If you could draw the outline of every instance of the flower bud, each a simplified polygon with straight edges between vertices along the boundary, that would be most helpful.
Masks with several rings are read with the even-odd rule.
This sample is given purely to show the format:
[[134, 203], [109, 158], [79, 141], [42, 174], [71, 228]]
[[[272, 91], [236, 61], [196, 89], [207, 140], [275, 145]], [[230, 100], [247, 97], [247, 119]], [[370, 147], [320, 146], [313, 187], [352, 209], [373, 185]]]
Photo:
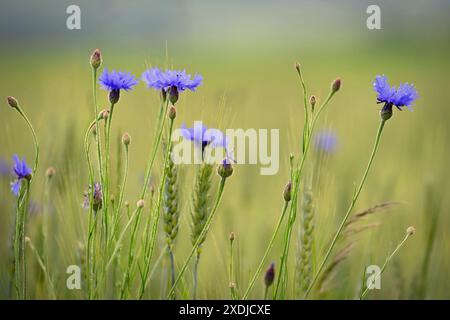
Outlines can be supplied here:
[[7, 99], [7, 103], [8, 103], [10, 107], [14, 108], [18, 108], [18, 103], [17, 99], [11, 96], [8, 96]]
[[391, 103], [386, 103], [383, 107], [380, 112], [381, 119], [384, 121], [385, 121], [391, 118], [393, 114], [392, 105]]
[[129, 201], [125, 201], [124, 205], [125, 205], [126, 208], [129, 208], [129, 204], [130, 206]]
[[143, 201], [142, 199], [137, 202], [137, 207], [141, 209], [145, 206], [145, 204], [144, 199]]
[[312, 95], [309, 100], [311, 107], [311, 108], [313, 112], [316, 104], [316, 97], [313, 95]]
[[226, 159], [224, 159], [218, 167], [217, 170], [218, 175], [225, 179], [232, 175], [233, 171], [233, 168], [230, 162]]
[[272, 262], [267, 270], [265, 274], [265, 279], [264, 277], [266, 287], [268, 287], [272, 285], [275, 277], [275, 272], [274, 263]]
[[108, 119], [110, 111], [108, 110], [110, 109], [105, 109], [101, 111], [99, 115], [99, 119], [102, 119], [106, 121]]
[[114, 105], [115, 104], [119, 101], [120, 95], [120, 90], [118, 89], [113, 89], [115, 90], [111, 90], [109, 94], [109, 99], [110, 103]]
[[296, 70], [300, 73], [301, 66], [299, 62], [296, 62], [294, 65]]
[[406, 233], [410, 236], [414, 234], [416, 230], [415, 229], [413, 226], [411, 226], [407, 228]]
[[283, 197], [286, 202], [292, 201], [291, 200], [292, 187], [292, 183], [290, 180], [286, 185], [283, 192]]
[[131, 138], [129, 134], [128, 133], [124, 133], [122, 137], [122, 143], [126, 146], [128, 146], [130, 144], [131, 140]]
[[179, 97], [179, 93], [177, 87], [175, 86], [171, 86], [168, 90], [168, 92], [167, 92], [169, 100], [173, 106], [176, 102], [177, 102]]
[[331, 91], [334, 93], [338, 91], [339, 91], [339, 90], [341, 86], [341, 80], [342, 79], [338, 78], [337, 79], [333, 81], [331, 88]]
[[172, 105], [169, 109], [168, 114], [169, 119], [174, 120], [176, 118], [176, 114], [177, 112], [175, 107], [173, 106]]
[[232, 242], [235, 240], [235, 236], [234, 232], [231, 232], [229, 236], [229, 240]]
[[46, 172], [46, 176], [49, 180], [50, 179], [55, 175], [56, 171], [53, 167], [49, 167], [50, 168], [47, 168]]
[[90, 62], [91, 66], [95, 69], [97, 69], [101, 66], [102, 62], [102, 58], [101, 53], [99, 49], [95, 49], [90, 58]]

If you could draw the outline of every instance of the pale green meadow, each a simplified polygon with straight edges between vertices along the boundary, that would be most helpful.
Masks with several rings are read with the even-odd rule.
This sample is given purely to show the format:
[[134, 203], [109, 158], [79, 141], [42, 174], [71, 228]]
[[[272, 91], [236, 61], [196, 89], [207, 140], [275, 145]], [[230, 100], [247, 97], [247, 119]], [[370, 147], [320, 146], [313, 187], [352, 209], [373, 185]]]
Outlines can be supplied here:
[[[192, 39], [180, 39], [168, 33], [163, 40], [144, 30], [128, 39], [125, 31], [115, 43], [112, 34], [105, 38], [82, 34], [79, 38], [67, 33], [35, 43], [19, 33], [9, 46], [4, 40], [0, 56], [0, 160], [10, 170], [13, 154], [24, 157], [32, 169], [36, 155], [31, 132], [18, 111], [7, 104], [6, 96], [14, 96], [35, 130], [39, 146], [39, 162], [28, 189], [29, 177], [22, 181], [19, 199], [10, 191], [11, 170], [0, 173], [0, 299], [361, 299], [450, 299], [449, 174], [449, 58], [448, 29], [428, 27], [431, 35], [402, 29], [387, 36], [391, 23], [375, 35], [366, 30], [330, 36], [331, 27], [319, 29], [317, 36], [291, 31], [286, 35], [249, 28], [239, 37], [222, 32], [223, 42], [213, 36], [201, 38], [206, 31], [194, 28]], [[232, 176], [227, 176], [230, 165], [173, 165], [170, 160], [169, 128], [192, 127], [195, 120], [201, 120], [208, 128], [279, 129], [279, 171], [273, 175], [260, 175], [261, 164], [232, 164]], [[359, 191], [380, 123], [380, 108], [372, 85], [376, 75], [387, 75], [393, 86], [405, 82], [414, 83], [419, 96], [412, 111], [394, 108], [392, 118], [387, 119], [366, 180]], [[140, 79], [143, 72], [152, 67], [179, 69], [204, 76], [196, 92], [182, 91], [174, 105], [177, 117], [171, 117], [170, 91], [163, 100], [160, 91], [149, 88]], [[97, 82], [104, 68], [130, 72], [140, 81], [130, 92], [122, 91], [111, 118], [98, 120], [103, 168], [98, 165], [97, 139], [90, 129], [95, 129], [94, 95], [98, 112], [111, 107], [108, 94]], [[94, 195], [83, 209], [84, 195], [93, 181], [103, 180], [102, 206], [94, 209]], [[366, 290], [367, 266], [383, 267], [380, 290]], [[72, 265], [81, 267], [81, 288], [69, 289], [67, 268]], [[102, 56], [93, 93], [91, 54], [98, 47]], [[325, 131], [333, 134], [333, 148], [322, 149], [316, 144], [317, 134]], [[26, 217], [22, 239], [17, 238], [16, 217]], [[306, 97], [294, 63], [298, 62], [306, 87]], [[109, 154], [105, 145], [109, 119], [111, 123]], [[333, 238], [348, 211], [348, 218], [335, 242]], [[274, 280], [267, 279], [267, 269], [274, 262]], [[15, 244], [24, 244], [24, 252], [14, 251]], [[91, 174], [86, 158], [87, 145], [92, 166]], [[255, 12], [255, 24], [266, 16]], [[312, 112], [310, 95], [318, 99]], [[293, 181], [291, 192], [284, 190], [288, 181]], [[143, 189], [150, 164], [149, 184]], [[340, 88], [331, 89], [339, 77]], [[124, 144], [123, 133], [132, 138]], [[196, 16], [202, 11], [194, 5]], [[265, 253], [273, 237], [273, 246]], [[295, 20], [289, 15], [286, 24]], [[274, 236], [279, 221], [279, 232]]]

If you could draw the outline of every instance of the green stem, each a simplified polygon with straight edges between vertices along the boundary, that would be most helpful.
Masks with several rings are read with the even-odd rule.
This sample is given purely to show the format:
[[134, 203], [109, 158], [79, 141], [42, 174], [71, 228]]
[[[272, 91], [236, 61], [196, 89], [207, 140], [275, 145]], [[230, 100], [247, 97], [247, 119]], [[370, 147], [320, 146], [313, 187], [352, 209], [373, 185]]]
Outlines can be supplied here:
[[151, 154], [149, 160], [145, 177], [144, 184], [140, 197], [140, 199], [144, 199], [147, 192], [154, 163], [161, 140], [162, 135], [165, 122], [168, 110], [168, 99], [162, 99], [161, 106], [158, 118], [157, 132], [154, 139]]
[[193, 300], [196, 300], [197, 296], [198, 282], [198, 270], [200, 257], [200, 253], [197, 253], [197, 254], [194, 266], [193, 279], [193, 284], [194, 282], [193, 289]]
[[369, 159], [367, 166], [360, 183], [354, 195], [350, 205], [327, 251], [324, 258], [319, 267], [317, 272], [314, 277], [308, 289], [305, 294], [305, 298], [307, 298], [315, 284], [327, 261], [337, 241], [339, 236], [343, 229], [347, 220], [351, 213], [356, 203], [367, 177], [373, 162], [375, 156], [378, 149], [382, 132], [385, 124], [385, 120], [381, 120], [376, 136], [375, 141], [372, 152]]
[[[330, 92], [327, 97], [313, 117], [306, 141], [303, 155], [295, 171], [293, 184], [293, 188], [292, 192], [293, 198], [290, 212], [289, 217], [289, 221], [293, 221], [288, 226], [285, 233], [284, 239], [283, 250], [283, 254], [281, 259], [280, 270], [280, 274], [277, 281], [277, 287], [279, 286], [281, 279], [284, 279], [284, 274], [286, 269], [285, 266], [287, 263], [287, 259], [290, 247], [290, 238], [292, 233], [292, 229], [295, 221], [297, 208], [297, 202], [300, 183], [304, 167], [311, 143], [311, 137], [318, 119], [320, 115], [325, 108], [333, 97], [335, 92], [331, 91]], [[275, 295], [277, 292], [275, 289]]]
[[116, 211], [114, 215], [113, 229], [111, 238], [114, 239], [116, 234], [117, 234], [119, 222], [120, 222], [120, 210], [123, 202], [126, 185], [127, 181], [129, 164], [129, 146], [125, 144], [125, 165], [124, 176], [121, 188], [120, 190], [119, 201], [117, 205]]
[[260, 273], [262, 269], [269, 252], [273, 246], [274, 241], [276, 237], [277, 236], [288, 207], [289, 203], [286, 200], [283, 206], [282, 212], [277, 223], [274, 233], [273, 233], [268, 245], [262, 258], [255, 273], [254, 274], [246, 290], [242, 299], [245, 300], [249, 297], [248, 296], [254, 285], [256, 280]]
[[95, 123], [96, 133], [95, 137], [97, 146], [97, 150], [99, 177], [100, 177], [102, 186], [103, 186], [103, 170], [101, 146], [100, 136], [99, 125], [98, 126], [99, 119], [98, 115], [97, 96], [97, 89], [96, 85], [97, 77], [97, 70], [96, 68], [92, 68], [92, 86], [94, 110]]
[[[86, 131], [84, 141], [86, 161], [87, 161], [89, 174], [89, 185], [88, 192], [89, 200], [88, 223], [88, 237], [86, 254], [87, 276], [87, 291], [89, 300], [92, 296], [91, 294], [92, 290], [92, 282], [93, 272], [91, 272], [92, 262], [91, 264], [92, 254], [91, 256], [92, 237], [91, 233], [93, 220], [92, 218], [93, 212], [94, 176], [93, 169], [90, 157], [90, 146], [89, 137], [91, 133], [93, 127], [97, 119], [91, 123]], [[98, 131], [96, 133], [98, 136]]]
[[104, 190], [103, 194], [104, 198], [104, 212], [105, 234], [105, 248], [108, 249], [109, 223], [109, 211], [108, 213], [110, 198], [110, 179], [109, 175], [110, 169], [110, 146], [111, 126], [113, 117], [113, 113], [115, 104], [111, 103], [110, 110], [107, 121], [105, 148], [105, 167], [104, 186]]
[[[387, 258], [381, 269], [379, 276], [381, 276], [391, 259], [392, 259], [404, 244], [406, 241], [411, 235], [411, 233], [407, 233], [403, 239], [397, 246], [395, 249]], [[369, 287], [366, 287], [366, 288], [360, 297], [361, 301], [366, 296], [369, 290]]]
[[143, 297], [147, 283], [148, 272], [151, 261], [153, 255], [154, 249], [156, 243], [157, 233], [160, 217], [160, 211], [162, 203], [163, 195], [163, 190], [167, 176], [169, 159], [171, 155], [172, 145], [171, 135], [172, 135], [174, 120], [170, 118], [170, 123], [168, 135], [167, 149], [166, 150], [164, 159], [162, 175], [159, 187], [158, 193], [157, 206], [156, 205], [154, 216], [149, 246], [148, 251], [145, 256], [146, 260], [144, 279], [141, 283], [139, 294], [139, 300]]
[[219, 187], [216, 199], [212, 210], [210, 215], [209, 215], [204, 227], [198, 237], [196, 242], [192, 248], [177, 277], [174, 284], [169, 292], [168, 297], [169, 297], [175, 292], [177, 284], [179, 283], [183, 275], [186, 270], [189, 263], [195, 253], [196, 253], [201, 242], [204, 238], [210, 227], [213, 220], [218, 207], [221, 201], [225, 185], [226, 178], [222, 178]]
[[229, 276], [230, 294], [230, 299], [235, 299], [235, 287], [234, 280], [233, 261], [233, 240], [231, 240], [230, 243], [230, 251], [229, 256], [230, 254], [229, 261]]
[[[33, 171], [33, 175], [34, 175], [37, 169], [38, 164], [39, 160], [39, 145], [35, 131], [31, 123], [25, 113], [24, 113], [19, 105], [15, 108], [25, 121], [27, 124], [31, 132], [33, 138], [35, 150], [35, 161]], [[32, 180], [31, 178], [30, 181]]]
[[[170, 246], [168, 246], [168, 252], [170, 263], [170, 282], [172, 287], [175, 282], [175, 266], [174, 255], [172, 250]], [[170, 298], [174, 300], [177, 297], [174, 295]]]

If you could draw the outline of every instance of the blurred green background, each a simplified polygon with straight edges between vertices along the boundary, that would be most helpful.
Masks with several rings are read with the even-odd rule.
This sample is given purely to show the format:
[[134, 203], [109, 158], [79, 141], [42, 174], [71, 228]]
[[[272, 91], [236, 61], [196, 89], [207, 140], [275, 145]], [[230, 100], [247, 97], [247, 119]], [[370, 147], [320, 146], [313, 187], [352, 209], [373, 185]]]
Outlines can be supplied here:
[[[354, 298], [364, 267], [369, 264], [381, 265], [411, 224], [418, 230], [382, 276], [382, 290], [370, 293], [370, 297], [391, 299], [417, 297], [416, 284], [426, 283], [426, 298], [450, 298], [450, 261], [448, 164], [449, 160], [449, 102], [450, 38], [449, 1], [272, 1], [65, 1], [18, 1], [2, 2], [0, 16], [0, 97], [16, 96], [33, 123], [41, 144], [41, 161], [32, 196], [38, 211], [29, 220], [28, 235], [32, 238], [38, 223], [46, 167], [53, 166], [58, 172], [51, 192], [52, 237], [52, 261], [60, 298], [83, 298], [83, 293], [65, 289], [65, 267], [79, 263], [79, 244], [84, 242], [87, 213], [80, 207], [88, 180], [83, 147], [83, 135], [92, 115], [89, 57], [94, 48], [101, 48], [104, 68], [130, 71], [138, 77], [150, 65], [179, 68], [204, 75], [204, 85], [195, 93], [183, 93], [178, 104], [177, 125], [201, 119], [207, 126], [225, 128], [280, 128], [280, 172], [273, 176], [260, 176], [259, 166], [238, 165], [228, 185], [217, 218], [205, 244], [200, 269], [199, 295], [203, 298], [228, 298], [228, 235], [232, 230], [236, 235], [237, 286], [244, 290], [262, 255], [280, 213], [283, 187], [289, 178], [289, 153], [299, 155], [304, 114], [300, 84], [293, 65], [298, 60], [302, 65], [309, 92], [323, 101], [334, 78], [341, 77], [343, 85], [318, 126], [332, 130], [340, 140], [336, 152], [328, 156], [320, 172], [321, 183], [314, 188], [316, 247], [319, 257], [335, 231], [367, 162], [379, 120], [379, 109], [371, 84], [376, 74], [386, 74], [395, 86], [400, 82], [414, 82], [420, 95], [413, 112], [397, 110], [387, 125], [373, 170], [356, 206], [357, 211], [385, 201], [400, 201], [401, 205], [370, 219], [382, 224], [360, 236], [351, 254], [336, 272], [329, 298]], [[158, 106], [158, 95], [140, 83], [132, 92], [123, 94], [115, 115], [113, 134], [118, 139], [124, 131], [132, 136], [130, 173], [126, 199], [134, 204], [141, 186]], [[25, 156], [31, 164], [33, 156], [31, 135], [16, 113], [3, 102], [0, 111], [0, 157], [11, 163], [13, 153]], [[0, 179], [0, 297], [7, 297], [9, 240], [15, 200], [9, 189], [9, 176]], [[181, 264], [189, 248], [189, 207], [192, 167], [181, 168], [183, 181], [182, 225], [175, 252]], [[67, 30], [66, 7], [75, 3], [81, 7], [81, 30]], [[381, 31], [366, 28], [367, 6], [376, 3], [381, 7]], [[165, 274], [163, 267], [155, 276], [150, 298], [161, 298]], [[252, 298], [262, 298], [263, 283], [261, 278], [252, 294]], [[99, 91], [99, 105], [107, 107], [107, 93]], [[279, 262], [279, 245], [278, 241], [269, 259]], [[290, 281], [294, 281], [295, 253], [292, 249]], [[430, 235], [430, 224], [437, 218], [437, 230]], [[424, 275], [423, 266], [427, 251], [429, 270]], [[32, 297], [45, 298], [37, 289]], [[117, 161], [117, 146], [115, 142], [113, 161]]]

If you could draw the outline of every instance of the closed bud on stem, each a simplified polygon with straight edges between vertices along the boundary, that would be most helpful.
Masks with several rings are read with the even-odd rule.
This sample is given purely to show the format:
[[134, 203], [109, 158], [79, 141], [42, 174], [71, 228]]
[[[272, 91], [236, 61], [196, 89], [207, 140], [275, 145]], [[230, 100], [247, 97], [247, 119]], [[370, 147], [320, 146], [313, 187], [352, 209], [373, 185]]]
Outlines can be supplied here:
[[122, 137], [122, 143], [126, 146], [128, 146], [130, 144], [131, 140], [131, 138], [129, 134], [128, 133], [124, 133]]
[[125, 201], [124, 205], [125, 205], [126, 208], [129, 208], [129, 204], [130, 206], [129, 201]]
[[14, 108], [18, 108], [18, 104], [19, 106], [17, 99], [11, 96], [8, 96], [7, 98], [7, 102], [10, 107]]
[[291, 200], [292, 187], [292, 183], [290, 180], [286, 185], [283, 192], [283, 197], [286, 202], [292, 201]]
[[339, 90], [341, 86], [341, 80], [340, 78], [336, 78], [338, 79], [334, 80], [331, 86], [331, 91], [334, 93], [338, 91], [339, 91]]
[[273, 284], [275, 276], [275, 267], [274, 269], [275, 264], [272, 262], [266, 272], [264, 278], [266, 287], [270, 287]]
[[106, 121], [108, 119], [110, 111], [107, 109], [105, 109], [101, 111], [99, 115], [99, 119], [102, 119]]
[[47, 167], [46, 174], [47, 179], [50, 179], [55, 175], [56, 171], [54, 168], [55, 167], [49, 167], [48, 169]]
[[169, 109], [168, 114], [169, 119], [174, 120], [176, 118], [176, 114], [177, 112], [175, 107], [173, 106], [172, 105]]
[[97, 69], [101, 66], [102, 62], [102, 58], [101, 53], [99, 49], [95, 49], [90, 58], [90, 62], [91, 66], [95, 69]]
[[225, 179], [231, 176], [233, 172], [233, 168], [230, 162], [226, 159], [224, 159], [218, 167], [217, 170], [218, 175]]
[[175, 86], [171, 86], [168, 90], [168, 92], [167, 92], [169, 100], [173, 106], [176, 102], [177, 102], [179, 97], [179, 93], [177, 87]]
[[137, 202], [137, 207], [141, 209], [145, 206], [145, 204], [144, 199], [143, 201], [142, 199]]
[[300, 63], [298, 62], [297, 61], [294, 65], [296, 70], [300, 73], [301, 67]]
[[393, 113], [392, 103], [386, 103], [380, 111], [380, 115], [382, 120], [384, 121], [388, 120], [392, 117]]
[[234, 232], [231, 232], [229, 236], [230, 243], [231, 242], [233, 242], [235, 238], [235, 236]]
[[114, 105], [115, 104], [119, 101], [120, 95], [120, 90], [118, 89], [114, 89], [110, 91], [109, 95], [109, 99], [110, 103]]
[[414, 227], [412, 226], [411, 226], [407, 228], [406, 232], [409, 236], [413, 235], [416, 231]]
[[312, 95], [309, 100], [311, 107], [312, 111], [314, 111], [315, 107], [317, 100], [316, 102], [316, 97], [313, 95]]

